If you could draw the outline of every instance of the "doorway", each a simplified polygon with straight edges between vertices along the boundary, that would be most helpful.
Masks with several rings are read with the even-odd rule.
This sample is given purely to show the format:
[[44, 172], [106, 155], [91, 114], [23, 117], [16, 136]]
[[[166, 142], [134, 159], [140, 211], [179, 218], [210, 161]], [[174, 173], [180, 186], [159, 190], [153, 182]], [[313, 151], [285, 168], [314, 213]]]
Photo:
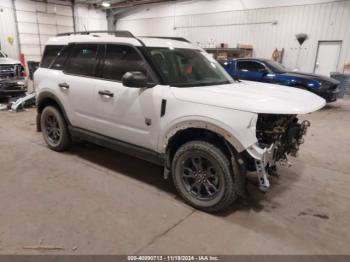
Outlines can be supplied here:
[[340, 54], [342, 43], [342, 41], [319, 41], [318, 44], [316, 60], [314, 68], [314, 72], [321, 75], [330, 76], [331, 71], [332, 72], [336, 72], [338, 68]]

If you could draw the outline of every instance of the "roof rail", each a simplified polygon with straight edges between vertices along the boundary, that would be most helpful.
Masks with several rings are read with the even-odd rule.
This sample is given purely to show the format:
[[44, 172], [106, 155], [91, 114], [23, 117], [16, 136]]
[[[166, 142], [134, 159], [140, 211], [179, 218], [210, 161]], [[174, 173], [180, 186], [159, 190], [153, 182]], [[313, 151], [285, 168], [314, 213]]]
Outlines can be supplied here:
[[78, 35], [87, 35], [97, 33], [104, 33], [112, 35], [114, 35], [117, 37], [127, 37], [134, 38], [134, 35], [128, 31], [111, 31], [98, 30], [94, 31], [82, 31], [74, 32], [60, 33], [55, 36], [61, 36]]
[[165, 39], [174, 40], [184, 42], [191, 43], [190, 41], [182, 37], [171, 37], [155, 36], [143, 36], [141, 37], [148, 38], [152, 38]]

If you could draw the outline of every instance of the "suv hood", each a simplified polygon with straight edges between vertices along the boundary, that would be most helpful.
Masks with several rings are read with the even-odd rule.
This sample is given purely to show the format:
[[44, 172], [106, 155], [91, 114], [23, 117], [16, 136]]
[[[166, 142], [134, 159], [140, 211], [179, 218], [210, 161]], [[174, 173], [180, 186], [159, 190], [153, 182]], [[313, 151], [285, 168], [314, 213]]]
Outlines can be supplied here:
[[10, 65], [15, 64], [20, 64], [20, 62], [14, 59], [8, 58], [3, 57], [5, 58], [0, 58], [0, 65], [5, 64], [7, 65], [12, 64]]
[[280, 114], [306, 114], [317, 110], [323, 107], [326, 103], [324, 99], [310, 92], [299, 89], [277, 85], [262, 83], [247, 81], [243, 81], [230, 84], [198, 87], [180, 88], [173, 87], [172, 92], [177, 99], [184, 101], [232, 109], [257, 113]]

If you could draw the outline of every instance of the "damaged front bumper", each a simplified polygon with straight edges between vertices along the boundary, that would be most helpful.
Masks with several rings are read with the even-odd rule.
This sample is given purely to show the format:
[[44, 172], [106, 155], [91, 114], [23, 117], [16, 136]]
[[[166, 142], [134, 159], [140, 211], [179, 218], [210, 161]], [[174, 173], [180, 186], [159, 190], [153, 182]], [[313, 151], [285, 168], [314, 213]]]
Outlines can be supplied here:
[[275, 158], [276, 146], [277, 145], [273, 144], [268, 148], [262, 148], [256, 143], [248, 148], [247, 151], [254, 160], [255, 164], [255, 167], [258, 175], [259, 183], [259, 189], [264, 192], [265, 192], [269, 189], [270, 185], [270, 183], [268, 179], [268, 173], [267, 168], [271, 167], [269, 168], [275, 167], [276, 163]]
[[248, 154], [254, 159], [255, 169], [258, 175], [259, 183], [259, 189], [264, 192], [268, 190], [270, 186], [268, 175], [276, 175], [276, 162], [279, 161], [288, 162], [288, 154], [295, 157], [297, 156], [299, 150], [299, 146], [304, 143], [303, 135], [306, 135], [308, 127], [310, 127], [310, 122], [306, 120], [299, 124], [298, 130], [294, 134], [292, 146], [290, 146], [288, 153], [283, 150], [283, 157], [278, 157], [278, 150], [283, 147], [280, 140], [273, 143], [268, 147], [262, 147], [258, 142], [254, 144], [247, 149]]

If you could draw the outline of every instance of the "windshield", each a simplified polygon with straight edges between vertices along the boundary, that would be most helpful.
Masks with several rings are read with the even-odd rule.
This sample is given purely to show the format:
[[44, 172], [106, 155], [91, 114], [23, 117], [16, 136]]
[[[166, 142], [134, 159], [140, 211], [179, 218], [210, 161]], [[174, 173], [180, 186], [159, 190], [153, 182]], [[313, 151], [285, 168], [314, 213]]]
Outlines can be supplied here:
[[157, 66], [163, 78], [170, 86], [179, 87], [187, 87], [204, 86], [226, 84], [233, 83], [232, 79], [218, 63], [217, 61], [208, 54], [200, 50], [188, 49], [166, 48], [148, 48], [154, 62]]
[[271, 60], [265, 62], [274, 73], [286, 73], [287, 71], [291, 71], [286, 68], [286, 67], [279, 63]]

